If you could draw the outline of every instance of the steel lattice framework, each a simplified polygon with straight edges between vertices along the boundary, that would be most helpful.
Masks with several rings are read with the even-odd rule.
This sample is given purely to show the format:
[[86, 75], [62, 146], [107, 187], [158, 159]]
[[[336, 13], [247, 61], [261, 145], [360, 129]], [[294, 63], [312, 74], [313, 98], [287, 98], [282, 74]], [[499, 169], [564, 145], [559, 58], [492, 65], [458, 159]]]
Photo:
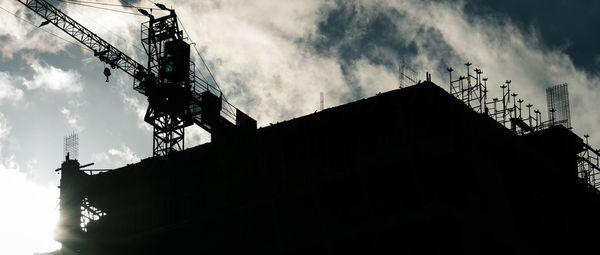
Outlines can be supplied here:
[[184, 149], [184, 128], [191, 125], [196, 124], [212, 134], [223, 134], [235, 127], [240, 127], [244, 129], [256, 129], [256, 121], [227, 102], [224, 98], [219, 88], [196, 76], [194, 63], [189, 60], [189, 50], [185, 67], [187, 70], [177, 77], [173, 78], [166, 75], [164, 69], [169, 56], [165, 51], [167, 43], [180, 42], [186, 44], [189, 49], [189, 42], [184, 42], [183, 34], [178, 25], [175, 11], [168, 9], [169, 15], [157, 18], [147, 13], [143, 14], [149, 17], [150, 21], [142, 24], [142, 43], [148, 56], [148, 62], [146, 68], [71, 18], [55, 7], [44, 0], [17, 0], [36, 13], [93, 51], [94, 55], [114, 69], [119, 68], [134, 78], [133, 88], [148, 98], [149, 104], [144, 120], [153, 126], [153, 156], [160, 156]]
[[548, 114], [548, 118], [554, 122], [553, 125], [562, 125], [567, 128], [571, 128], [570, 115], [569, 101], [568, 94], [568, 83], [557, 85], [546, 89], [547, 100]]

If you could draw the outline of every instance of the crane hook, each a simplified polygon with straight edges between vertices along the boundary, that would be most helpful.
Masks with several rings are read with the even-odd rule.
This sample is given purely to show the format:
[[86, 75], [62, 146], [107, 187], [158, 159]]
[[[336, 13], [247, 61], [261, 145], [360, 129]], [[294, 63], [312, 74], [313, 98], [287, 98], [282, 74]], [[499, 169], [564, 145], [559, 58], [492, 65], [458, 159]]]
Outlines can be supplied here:
[[104, 74], [106, 77], [106, 82], [109, 82], [109, 76], [111, 76], [111, 73], [109, 68], [105, 67], [104, 70]]

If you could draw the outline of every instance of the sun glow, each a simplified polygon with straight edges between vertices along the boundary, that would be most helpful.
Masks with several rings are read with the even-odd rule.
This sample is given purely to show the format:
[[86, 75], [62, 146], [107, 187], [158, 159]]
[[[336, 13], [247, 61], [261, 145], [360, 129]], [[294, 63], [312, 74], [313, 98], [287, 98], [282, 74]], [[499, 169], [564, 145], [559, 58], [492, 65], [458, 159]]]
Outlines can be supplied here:
[[17, 170], [0, 168], [0, 254], [20, 255], [23, 254], [31, 255], [35, 252], [46, 252], [56, 250], [60, 248], [60, 244], [53, 240], [54, 231], [58, 218], [58, 202], [59, 190], [55, 187], [45, 187], [37, 184], [27, 179], [25, 174]]

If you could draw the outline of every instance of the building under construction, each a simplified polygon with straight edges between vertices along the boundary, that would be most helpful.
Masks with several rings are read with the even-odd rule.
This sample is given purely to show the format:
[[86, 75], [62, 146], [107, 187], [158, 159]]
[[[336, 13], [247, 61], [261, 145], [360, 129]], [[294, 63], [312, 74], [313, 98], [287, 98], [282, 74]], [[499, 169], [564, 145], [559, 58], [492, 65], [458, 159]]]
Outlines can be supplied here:
[[[425, 82], [411, 86], [419, 75], [411, 68], [400, 67], [400, 89], [256, 130], [256, 121], [226, 101], [215, 80], [211, 83], [191, 61], [190, 54], [193, 44], [180, 28], [175, 11], [157, 2], [155, 12], [137, 9], [150, 20], [141, 24], [141, 42], [148, 56], [143, 66], [44, 0], [16, 0], [46, 20], [42, 25], [51, 23], [91, 50], [106, 66], [103, 72], [109, 81], [110, 69], [120, 69], [133, 78], [133, 89], [147, 97], [149, 105], [144, 118], [153, 128], [153, 156], [138, 163], [107, 171], [90, 170], [76, 160], [76, 135], [65, 140], [66, 156], [60, 169], [60, 218], [55, 239], [62, 243], [62, 249], [53, 254], [338, 254], [591, 254], [597, 248], [594, 241], [600, 238], [600, 191], [599, 152], [570, 131], [567, 85], [554, 87], [548, 90], [549, 119], [543, 122], [540, 110], [533, 110], [510, 89], [511, 80], [502, 85], [502, 97], [488, 100], [486, 80], [478, 68], [472, 73], [468, 62], [466, 75], [454, 80], [450, 69], [450, 86], [447, 92], [431, 82], [429, 73]], [[184, 128], [196, 124], [211, 133], [213, 142], [184, 150]]]
[[67, 158], [61, 168], [61, 217], [56, 239], [63, 244], [62, 253], [97, 254], [228, 254], [386, 254], [403, 252], [429, 254], [587, 254], [596, 250], [595, 242], [600, 236], [600, 193], [578, 175], [578, 157], [586, 144], [563, 125], [521, 135], [516, 134], [489, 116], [478, 113], [433, 83], [425, 82], [414, 86], [389, 92], [242, 134], [232, 134], [223, 139], [160, 157], [155, 157], [111, 171], [91, 175], [80, 169], [78, 162]]

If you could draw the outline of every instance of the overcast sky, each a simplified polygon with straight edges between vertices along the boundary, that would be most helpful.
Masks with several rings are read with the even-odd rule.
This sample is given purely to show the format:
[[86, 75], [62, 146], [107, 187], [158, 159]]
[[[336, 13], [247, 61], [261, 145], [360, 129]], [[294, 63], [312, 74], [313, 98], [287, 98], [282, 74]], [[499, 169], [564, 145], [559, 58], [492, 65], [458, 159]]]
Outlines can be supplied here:
[[[490, 98], [500, 96], [498, 85], [505, 80], [512, 80], [512, 88], [527, 102], [542, 110], [546, 119], [545, 88], [567, 82], [569, 86], [573, 131], [581, 136], [589, 132], [593, 146], [600, 146], [600, 114], [596, 103], [600, 95], [600, 50], [597, 46], [600, 5], [599, 1], [544, 1], [543, 5], [513, 1], [407, 1], [403, 0], [335, 1], [304, 0], [300, 1], [259, 0], [247, 1], [169, 1], [161, 2], [175, 9], [192, 39], [212, 70], [224, 93], [231, 103], [255, 118], [261, 126], [314, 112], [319, 106], [319, 93], [324, 92], [326, 108], [398, 88], [398, 62], [403, 59], [421, 73], [420, 79], [424, 79], [426, 71], [432, 73], [434, 82], [447, 89], [447, 66], [463, 73], [467, 60], [482, 69], [489, 82]], [[80, 163], [94, 162], [96, 168], [114, 168], [152, 156], [152, 130], [142, 119], [147, 105], [146, 99], [132, 89], [132, 78], [119, 70], [113, 70], [109, 83], [104, 82], [102, 63], [67, 35], [51, 25], [36, 28], [44, 20], [14, 0], [0, 0], [0, 88], [0, 187], [5, 180], [23, 181], [45, 187], [55, 198], [59, 176], [53, 172], [62, 163], [63, 136], [72, 131], [79, 132]], [[51, 0], [67, 14], [141, 63], [146, 63], [139, 36], [140, 24], [146, 17], [119, 13]], [[186, 130], [188, 146], [206, 142], [206, 135], [197, 128]], [[154, 7], [150, 1], [129, 1], [137, 6]], [[135, 13], [134, 9], [111, 7], [118, 10]], [[102, 0], [104, 4], [119, 1]], [[0, 197], [0, 203], [8, 199]]]

